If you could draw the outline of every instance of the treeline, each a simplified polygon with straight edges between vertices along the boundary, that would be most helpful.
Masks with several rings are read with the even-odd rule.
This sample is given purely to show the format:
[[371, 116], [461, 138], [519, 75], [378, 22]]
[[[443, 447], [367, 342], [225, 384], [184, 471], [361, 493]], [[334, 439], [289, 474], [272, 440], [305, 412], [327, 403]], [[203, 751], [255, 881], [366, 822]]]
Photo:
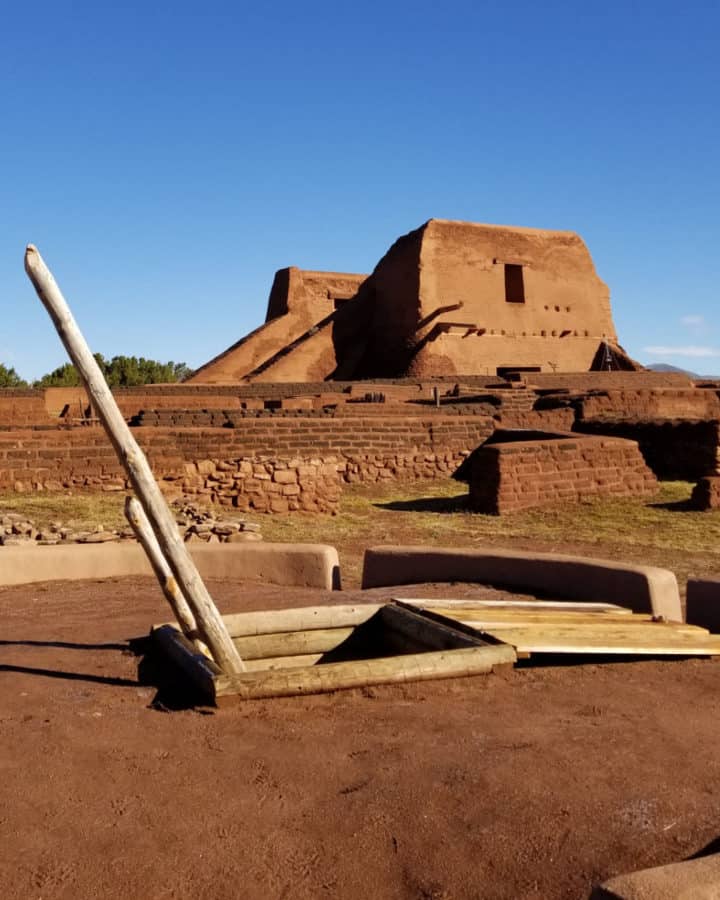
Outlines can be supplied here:
[[[116, 356], [107, 361], [102, 355], [97, 352], [94, 356], [110, 387], [129, 387], [147, 384], [180, 382], [193, 372], [185, 363], [161, 362], [140, 357]], [[33, 382], [27, 382], [12, 368], [0, 363], [0, 388], [53, 387], [71, 387], [80, 385], [80, 379], [74, 366], [68, 362]]]

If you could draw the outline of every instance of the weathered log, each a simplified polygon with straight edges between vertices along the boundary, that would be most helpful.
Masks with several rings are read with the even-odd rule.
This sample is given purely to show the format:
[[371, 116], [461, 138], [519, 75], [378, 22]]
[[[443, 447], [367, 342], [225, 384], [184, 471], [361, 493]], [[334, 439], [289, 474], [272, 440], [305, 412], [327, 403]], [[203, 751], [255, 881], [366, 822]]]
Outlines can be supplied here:
[[477, 647], [390, 657], [250, 672], [237, 676], [218, 675], [213, 681], [216, 701], [222, 698], [254, 699], [327, 692], [345, 688], [433, 679], [459, 677], [490, 672], [497, 665], [515, 663], [516, 657], [514, 649], [505, 643]]
[[175, 579], [167, 562], [141, 504], [135, 497], [127, 496], [125, 503], [125, 515], [148, 558], [165, 597], [168, 601], [183, 632], [195, 645], [200, 651], [209, 655], [209, 651], [198, 636], [195, 618]]
[[[514, 663], [518, 656], [509, 644], [501, 644], [371, 659], [322, 664], [296, 665], [297, 658], [285, 657], [286, 665], [264, 671], [260, 660], [251, 663], [258, 670], [230, 676], [221, 673], [215, 664], [198, 653], [189, 641], [172, 625], [164, 625], [153, 629], [152, 636], [210, 702], [216, 703], [234, 699], [252, 699], [320, 693], [353, 687], [466, 676], [490, 672], [494, 666]], [[316, 663], [317, 657], [311, 654], [306, 661]]]
[[198, 633], [210, 649], [214, 659], [227, 675], [243, 672], [245, 667], [230, 638], [223, 622], [178, 532], [177, 527], [157, 484], [145, 456], [132, 435], [92, 354], [59, 288], [37, 249], [29, 244], [25, 254], [25, 268], [89, 394], [90, 398], [141, 503], [172, 572], [195, 617]]
[[226, 615], [222, 618], [232, 638], [283, 632], [350, 627], [359, 625], [367, 621], [382, 607], [378, 603], [361, 603], [338, 605], [289, 608], [282, 610], [272, 610], [250, 611]]
[[353, 634], [354, 628], [350, 627], [340, 628], [301, 630], [233, 638], [233, 643], [244, 660], [321, 653], [325, 653], [335, 649]]

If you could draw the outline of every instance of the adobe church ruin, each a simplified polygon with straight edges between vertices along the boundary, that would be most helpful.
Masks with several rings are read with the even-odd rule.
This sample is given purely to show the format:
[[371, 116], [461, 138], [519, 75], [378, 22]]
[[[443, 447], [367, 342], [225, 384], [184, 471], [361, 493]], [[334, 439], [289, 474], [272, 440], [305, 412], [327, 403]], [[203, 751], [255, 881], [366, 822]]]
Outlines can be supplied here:
[[[345, 484], [447, 477], [478, 447], [482, 465], [468, 476], [474, 508], [498, 513], [592, 494], [643, 495], [655, 490], [655, 479], [710, 480], [696, 498], [698, 505], [720, 504], [720, 391], [718, 383], [682, 374], [641, 371], [618, 347], [606, 285], [599, 279], [585, 244], [576, 234], [433, 220], [395, 242], [370, 276], [285, 269], [275, 275], [265, 323], [196, 373], [188, 383], [115, 389], [116, 400], [167, 494], [259, 512], [333, 512]], [[126, 490], [126, 480], [81, 388], [5, 389], [0, 392], [0, 490]]]
[[396, 241], [369, 276], [284, 269], [275, 274], [265, 323], [201, 368], [188, 380], [192, 383], [299, 382], [405, 376], [428, 377], [447, 375], [502, 375], [510, 371], [547, 372], [584, 372], [602, 369], [640, 369], [618, 345], [606, 284], [599, 278], [586, 245], [576, 233], [509, 227], [432, 219]]

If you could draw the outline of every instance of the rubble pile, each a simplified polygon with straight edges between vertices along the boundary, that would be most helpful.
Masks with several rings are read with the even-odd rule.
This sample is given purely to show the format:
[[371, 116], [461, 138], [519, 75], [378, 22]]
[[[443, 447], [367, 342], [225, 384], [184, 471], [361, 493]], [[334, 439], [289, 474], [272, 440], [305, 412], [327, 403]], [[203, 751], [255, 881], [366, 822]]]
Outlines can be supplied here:
[[[127, 540], [135, 540], [135, 534], [129, 526], [122, 528], [107, 528], [99, 523], [92, 530], [72, 528], [58, 520], [40, 527], [27, 516], [19, 513], [0, 511], [0, 546], [14, 546], [34, 544], [46, 546], [64, 543], [88, 544]], [[221, 542], [240, 542], [261, 541], [260, 525], [241, 519], [218, 518], [214, 513], [190, 503], [179, 501], [171, 505], [180, 531], [186, 541]]]

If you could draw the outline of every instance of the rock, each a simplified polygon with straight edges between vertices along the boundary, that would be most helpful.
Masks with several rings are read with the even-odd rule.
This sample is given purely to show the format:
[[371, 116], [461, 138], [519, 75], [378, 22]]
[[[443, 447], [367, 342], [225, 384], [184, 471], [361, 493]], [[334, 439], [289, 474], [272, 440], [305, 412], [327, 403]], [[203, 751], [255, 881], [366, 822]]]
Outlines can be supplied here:
[[227, 537], [227, 542], [230, 543], [250, 542], [257, 541], [262, 541], [263, 539], [261, 535], [255, 532], [242, 531], [240, 532], [235, 532]]
[[27, 543], [20, 538], [16, 537], [11, 537], [4, 535], [0, 537], [0, 545], [8, 547], [11, 546], [19, 546], [25, 543]]
[[241, 530], [245, 532], [261, 532], [261, 526], [257, 523], [244, 521], [240, 523], [241, 525]]
[[706, 857], [639, 871], [614, 877], [594, 889], [590, 896], [590, 900], [716, 900], [720, 895], [720, 853]]
[[118, 540], [118, 535], [113, 532], [103, 531], [96, 531], [86, 536], [82, 540], [78, 539], [79, 542], [84, 543], [103, 543]]
[[213, 528], [213, 532], [217, 535], [222, 536], [228, 536], [240, 530], [240, 527], [238, 523], [219, 523]]
[[208, 523], [204, 522], [202, 523], [197, 523], [191, 526], [189, 530], [191, 533], [195, 533], [199, 535], [210, 534], [212, 530], [212, 525]]

